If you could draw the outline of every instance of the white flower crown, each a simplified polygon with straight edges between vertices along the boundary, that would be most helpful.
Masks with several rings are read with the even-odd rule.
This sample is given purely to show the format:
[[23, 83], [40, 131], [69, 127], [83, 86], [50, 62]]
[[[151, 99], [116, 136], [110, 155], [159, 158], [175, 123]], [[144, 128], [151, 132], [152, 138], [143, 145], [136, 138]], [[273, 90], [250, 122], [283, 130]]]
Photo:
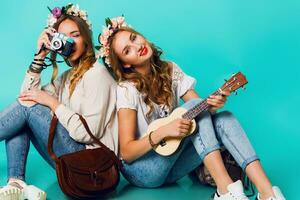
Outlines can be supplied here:
[[80, 10], [79, 6], [78, 4], [74, 5], [71, 3], [70, 3], [66, 6], [61, 7], [63, 8], [57, 7], [53, 8], [52, 10], [48, 7], [50, 14], [48, 15], [47, 26], [49, 27], [53, 27], [53, 26], [57, 21], [58, 18], [63, 14], [79, 17], [85, 21], [88, 24], [90, 31], [92, 28], [91, 22], [87, 19], [87, 12], [84, 10]]
[[99, 51], [96, 53], [96, 57], [99, 58], [99, 57], [103, 58], [103, 60], [109, 67], [111, 62], [111, 61], [109, 57], [109, 39], [112, 34], [122, 27], [130, 27], [130, 26], [126, 24], [125, 19], [123, 16], [117, 16], [119, 17], [111, 18], [106, 18], [105, 20], [106, 26], [103, 26], [102, 31], [103, 32], [99, 34], [98, 39], [100, 46], [96, 46], [96, 49]]

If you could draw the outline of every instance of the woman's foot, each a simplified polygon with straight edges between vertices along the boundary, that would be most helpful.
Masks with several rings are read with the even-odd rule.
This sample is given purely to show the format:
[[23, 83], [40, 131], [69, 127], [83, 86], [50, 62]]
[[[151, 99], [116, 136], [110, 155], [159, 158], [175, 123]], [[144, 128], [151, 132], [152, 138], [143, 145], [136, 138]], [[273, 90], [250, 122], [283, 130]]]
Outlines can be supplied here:
[[[265, 200], [286, 200], [281, 191], [279, 188], [280, 187], [274, 186], [273, 185], [272, 189], [274, 193], [275, 197], [269, 197]], [[258, 193], [256, 200], [262, 200], [262, 198], [260, 198], [260, 194]]]
[[23, 199], [32, 200], [46, 200], [46, 193], [42, 190], [32, 185], [27, 185], [24, 181], [15, 179], [10, 179], [12, 180], [9, 180], [8, 184], [2, 188], [0, 188], [0, 200], [25, 200]]
[[46, 193], [42, 190], [38, 188], [33, 185], [29, 185], [25, 187], [24, 191], [25, 195], [24, 195], [26, 199], [31, 200], [46, 200]]
[[0, 189], [0, 199], [3, 200], [24, 200], [24, 191], [23, 189], [26, 185], [26, 183], [20, 180], [15, 180], [13, 181], [9, 181], [7, 185], [1, 188]]
[[233, 183], [228, 185], [227, 188], [228, 192], [224, 194], [219, 194], [219, 193], [217, 190], [214, 196], [214, 200], [249, 200], [247, 196], [244, 194], [243, 190], [243, 186], [241, 181], [239, 180]]

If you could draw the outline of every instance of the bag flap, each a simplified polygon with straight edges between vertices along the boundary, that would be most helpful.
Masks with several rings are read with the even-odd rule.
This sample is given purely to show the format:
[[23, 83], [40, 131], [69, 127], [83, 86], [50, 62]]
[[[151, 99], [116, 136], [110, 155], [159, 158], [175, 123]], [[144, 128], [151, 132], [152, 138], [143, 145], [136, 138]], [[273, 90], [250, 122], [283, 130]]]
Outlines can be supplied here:
[[71, 169], [75, 172], [79, 172], [81, 171], [84, 173], [88, 173], [92, 171], [100, 171], [98, 172], [105, 170], [114, 164], [114, 161], [110, 154], [108, 154], [100, 148], [96, 148], [98, 149], [90, 149], [84, 150], [69, 154], [64, 155], [59, 158], [64, 165], [66, 167]]

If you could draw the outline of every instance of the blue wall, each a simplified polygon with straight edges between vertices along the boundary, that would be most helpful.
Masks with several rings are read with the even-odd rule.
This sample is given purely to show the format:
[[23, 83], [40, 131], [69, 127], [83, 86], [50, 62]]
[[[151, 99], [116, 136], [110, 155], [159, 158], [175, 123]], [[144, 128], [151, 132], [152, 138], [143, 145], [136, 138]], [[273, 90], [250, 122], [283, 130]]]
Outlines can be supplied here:
[[[95, 40], [104, 22], [104, 18], [124, 14], [130, 24], [163, 49], [165, 58], [177, 62], [186, 72], [197, 79], [197, 90], [201, 96], [205, 97], [218, 88], [231, 73], [241, 71], [247, 76], [249, 83], [246, 91], [240, 91], [238, 96], [233, 96], [229, 98], [225, 108], [232, 111], [238, 117], [248, 134], [272, 180], [286, 190], [290, 190], [291, 194], [296, 193], [296, 186], [300, 176], [296, 166], [300, 164], [299, 148], [300, 134], [298, 126], [300, 97], [299, 93], [300, 65], [299, 55], [300, 51], [300, 1], [294, 0], [268, 0], [262, 1], [258, 0], [246, 1], [230, 0], [226, 1], [192, 0], [179, 1], [163, 0], [142, 1], [132, 0], [85, 0], [73, 1], [89, 12], [89, 17], [92, 22]], [[26, 69], [32, 60], [36, 47], [37, 38], [45, 25], [48, 13], [47, 6], [53, 7], [64, 5], [70, 1], [32, 0], [28, 1], [6, 0], [1, 2], [1, 10], [0, 15], [1, 25], [0, 50], [1, 54], [0, 65], [0, 110], [16, 99]], [[49, 80], [51, 69], [46, 70], [44, 80]], [[4, 149], [0, 151], [0, 158], [5, 156]]]

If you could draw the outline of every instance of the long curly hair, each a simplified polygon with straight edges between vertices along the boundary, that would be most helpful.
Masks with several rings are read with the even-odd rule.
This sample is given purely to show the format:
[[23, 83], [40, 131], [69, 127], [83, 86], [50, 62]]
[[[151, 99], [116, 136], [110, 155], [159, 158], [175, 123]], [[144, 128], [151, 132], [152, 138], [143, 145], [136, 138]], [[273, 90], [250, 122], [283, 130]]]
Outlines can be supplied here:
[[[69, 89], [70, 93], [69, 98], [71, 97], [77, 84], [81, 79], [86, 71], [87, 71], [92, 67], [95, 62], [96, 61], [94, 48], [92, 40], [92, 33], [89, 29], [88, 25], [84, 20], [79, 17], [63, 14], [64, 15], [60, 16], [56, 23], [53, 26], [57, 31], [59, 26], [63, 21], [67, 19], [71, 20], [76, 23], [79, 29], [80, 35], [82, 36], [85, 43], [86, 50], [85, 51], [81, 56], [78, 61], [78, 66], [72, 68], [70, 75], [70, 82]], [[54, 81], [56, 78], [58, 74], [58, 67], [56, 61], [56, 55], [58, 55], [54, 52], [51, 52], [51, 58], [53, 67], [53, 71], [51, 79], [51, 82], [54, 86]], [[69, 65], [70, 65], [67, 59], [65, 59], [65, 62]]]
[[166, 105], [171, 109], [173, 105], [172, 78], [171, 74], [172, 72], [172, 68], [168, 62], [161, 60], [160, 56], [163, 53], [161, 49], [150, 42], [150, 46], [153, 52], [153, 54], [150, 59], [151, 67], [151, 73], [147, 76], [145, 76], [136, 71], [134, 67], [127, 68], [123, 67], [123, 62], [119, 58], [112, 48], [112, 44], [117, 33], [122, 31], [126, 31], [137, 34], [142, 36], [143, 35], [129, 27], [122, 27], [116, 31], [110, 36], [108, 41], [109, 49], [110, 64], [116, 78], [118, 82], [127, 81], [133, 82], [138, 91], [143, 95], [143, 99], [146, 104], [150, 108], [146, 115], [147, 115], [148, 119], [154, 111], [154, 107], [153, 103], [160, 105]]

